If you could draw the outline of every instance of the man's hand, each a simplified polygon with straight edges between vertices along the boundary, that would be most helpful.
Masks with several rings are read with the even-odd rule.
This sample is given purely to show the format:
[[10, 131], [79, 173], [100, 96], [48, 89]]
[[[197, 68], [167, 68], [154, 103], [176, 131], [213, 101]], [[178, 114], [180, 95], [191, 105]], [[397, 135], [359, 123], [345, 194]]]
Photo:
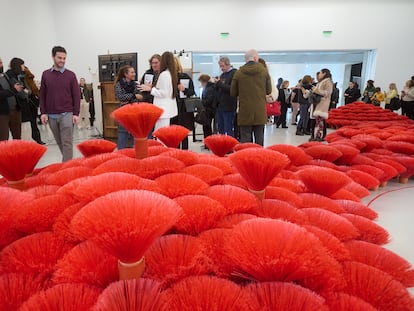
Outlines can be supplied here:
[[42, 124], [45, 125], [47, 124], [48, 120], [48, 115], [46, 114], [42, 114], [40, 118]]
[[75, 116], [74, 114], [73, 119], [73, 124], [75, 124], [75, 125], [79, 123], [79, 116]]
[[19, 93], [23, 91], [24, 87], [24, 86], [19, 83], [16, 83], [14, 86], [15, 90]]

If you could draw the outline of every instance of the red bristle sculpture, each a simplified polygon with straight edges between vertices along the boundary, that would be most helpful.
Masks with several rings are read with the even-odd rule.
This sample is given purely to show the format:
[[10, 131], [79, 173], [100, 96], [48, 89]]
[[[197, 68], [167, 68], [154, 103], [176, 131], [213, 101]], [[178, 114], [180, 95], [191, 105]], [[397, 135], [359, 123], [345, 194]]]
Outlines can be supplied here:
[[360, 134], [352, 137], [352, 141], [356, 140], [357, 141], [361, 141], [367, 145], [362, 149], [361, 150], [366, 152], [367, 151], [381, 147], [383, 143], [382, 140], [377, 137], [369, 135], [361, 134]]
[[54, 271], [56, 262], [71, 248], [71, 246], [51, 232], [43, 232], [30, 235], [20, 239], [12, 243], [3, 249], [0, 254], [0, 273], [14, 273], [35, 274], [42, 278], [49, 277]]
[[68, 161], [62, 164], [60, 170], [63, 170], [69, 168], [73, 168], [81, 166], [85, 165], [84, 164], [84, 160], [87, 158], [75, 158], [73, 159]]
[[407, 287], [414, 287], [414, 271], [412, 266], [408, 261], [389, 250], [378, 245], [362, 241], [350, 241], [345, 243], [346, 246], [350, 253], [352, 261], [360, 262], [377, 268], [387, 273]]
[[172, 149], [162, 154], [164, 155], [162, 156], [166, 156], [174, 158], [182, 162], [187, 166], [198, 164], [199, 159], [198, 158], [198, 154], [194, 152], [186, 150], [174, 149]]
[[370, 304], [358, 297], [339, 292], [335, 293], [330, 293], [326, 298], [325, 296], [326, 301], [326, 305], [331, 309], [328, 310], [341, 311], [375, 311], [379, 310], [375, 308]]
[[318, 238], [302, 227], [288, 222], [272, 219], [258, 218], [242, 222], [233, 229], [226, 242], [225, 249], [236, 269], [244, 278], [260, 281], [274, 281], [295, 282], [316, 291], [327, 289], [332, 290], [341, 285], [341, 268], [339, 263], [332, 257], [328, 253]]
[[125, 190], [106, 195], [97, 199], [81, 209], [74, 217], [71, 224], [72, 228], [76, 234], [85, 239], [89, 239], [119, 259], [120, 277], [122, 279], [139, 277], [143, 271], [143, 255], [154, 240], [174, 225], [181, 215], [182, 209], [173, 201], [159, 194], [142, 190]]
[[314, 159], [309, 162], [309, 166], [303, 166], [299, 168], [302, 169], [314, 166], [329, 168], [331, 169], [338, 170], [338, 166], [335, 164], [326, 160], [316, 159]]
[[248, 212], [255, 211], [259, 206], [260, 202], [254, 195], [247, 191], [238, 187], [229, 185], [217, 185], [210, 187], [207, 191], [207, 196], [221, 203], [227, 211], [227, 214], [231, 214]]
[[232, 229], [233, 228], [240, 223], [244, 221], [252, 219], [257, 218], [257, 216], [250, 214], [240, 213], [236, 213], [238, 214], [232, 214], [227, 216], [222, 219], [217, 223], [216, 228], [228, 229]]
[[197, 165], [188, 166], [181, 170], [182, 173], [186, 173], [194, 176], [199, 178], [207, 183], [207, 184], [212, 185], [222, 184], [223, 182], [223, 172], [219, 169], [211, 165], [203, 164], [195, 164]]
[[331, 199], [336, 200], [351, 200], [357, 202], [361, 201], [360, 200], [360, 198], [352, 192], [348, 191], [349, 190], [341, 189], [337, 191], [337, 192], [330, 196]]
[[35, 311], [39, 310], [46, 311], [54, 311], [58, 310], [73, 311], [89, 311], [96, 301], [100, 293], [100, 289], [86, 285], [76, 284], [60, 284], [43, 291], [42, 291], [34, 295], [30, 298], [21, 306], [20, 311]]
[[306, 208], [308, 209], [303, 209], [304, 213], [308, 216], [310, 224], [314, 225], [332, 234], [340, 240], [342, 241], [346, 241], [358, 238], [360, 234], [357, 228], [348, 220], [341, 216], [323, 209], [315, 208]]
[[260, 145], [255, 143], [250, 143], [250, 142], [248, 143], [240, 143], [234, 146], [233, 151], [238, 152], [236, 151], [240, 151], [244, 149], [255, 148], [264, 148]]
[[57, 194], [38, 198], [22, 206], [16, 213], [16, 228], [22, 232], [30, 234], [32, 233], [39, 232], [50, 231], [55, 220], [64, 210], [75, 203], [77, 201], [72, 197], [67, 195]]
[[288, 203], [283, 201], [277, 200], [263, 200], [261, 206], [257, 210], [257, 215], [261, 217], [284, 220], [301, 225], [308, 224], [308, 218], [305, 213], [299, 209]]
[[141, 167], [140, 160], [139, 160], [135, 158], [126, 157], [122, 157], [124, 158], [114, 159], [110, 160], [103, 163], [94, 169], [91, 175], [97, 175], [110, 172], [122, 172], [137, 175], [139, 174]]
[[92, 169], [87, 167], [80, 166], [80, 167], [69, 168], [61, 170], [53, 174], [52, 174], [45, 180], [46, 184], [53, 185], [62, 186], [75, 179], [91, 175], [92, 171]]
[[226, 185], [231, 185], [239, 187], [243, 189], [248, 190], [248, 188], [247, 184], [241, 175], [237, 173], [233, 174], [225, 175], [223, 178], [223, 184]]
[[303, 193], [298, 195], [303, 199], [302, 209], [303, 208], [319, 208], [327, 210], [338, 214], [343, 213], [346, 211], [344, 209], [333, 200], [327, 197], [314, 193]]
[[394, 279], [388, 274], [376, 268], [357, 262], [345, 262], [343, 266], [346, 283], [346, 287], [344, 291], [349, 294], [359, 297], [381, 311], [411, 311], [414, 307], [413, 301], [407, 289], [399, 282]]
[[130, 158], [136, 158], [136, 156], [135, 149], [133, 148], [123, 148], [125, 149], [118, 150], [113, 153], [119, 154]]
[[46, 183], [47, 178], [50, 178], [48, 177], [54, 174], [52, 173], [44, 173], [43, 175], [41, 171], [39, 174], [26, 177], [24, 182], [25, 188], [24, 190], [28, 190], [39, 186], [44, 186]]
[[375, 161], [372, 159], [362, 154], [357, 154], [359, 155], [355, 156], [349, 164], [352, 165], [370, 165], [374, 164]]
[[204, 275], [210, 273], [210, 266], [203, 247], [198, 238], [186, 235], [181, 235], [170, 235], [164, 236], [155, 241], [145, 253], [146, 269], [144, 277], [158, 281], [162, 283], [164, 287], [168, 287], [186, 277], [197, 275]]
[[162, 143], [168, 147], [173, 148], [177, 148], [182, 140], [189, 134], [190, 130], [189, 131], [186, 127], [179, 125], [170, 125], [172, 126], [164, 127], [160, 128], [153, 132], [153, 136], [160, 140]]
[[103, 154], [100, 154], [92, 156], [87, 158], [81, 159], [82, 160], [81, 165], [87, 167], [94, 169], [95, 168], [105, 162], [114, 159], [119, 159], [125, 157], [125, 156], [119, 153], [107, 153]]
[[380, 178], [381, 186], [385, 186], [389, 180], [393, 179], [394, 178], [398, 175], [399, 175], [398, 171], [392, 166], [388, 164], [381, 162], [376, 162], [372, 165], [375, 167], [376, 167], [380, 169], [384, 172], [383, 176]]
[[391, 166], [395, 169], [397, 170], [398, 174], [401, 174], [407, 171], [406, 167], [391, 158], [385, 158], [381, 157], [377, 162], [380, 162], [385, 163]]
[[330, 233], [313, 225], [304, 225], [303, 227], [308, 231], [316, 236], [320, 240], [323, 245], [328, 251], [330, 255], [340, 262], [350, 260], [351, 258], [350, 254], [348, 250], [345, 246], [340, 240]]
[[408, 179], [413, 175], [414, 175], [414, 157], [400, 156], [395, 156], [394, 159], [406, 167], [406, 172], [402, 173], [399, 178], [399, 182], [404, 184], [408, 183]]
[[192, 311], [219, 311], [223, 310], [230, 311], [248, 311], [252, 310], [250, 305], [251, 303], [247, 296], [243, 294], [241, 287], [231, 281], [209, 276], [191, 276], [175, 284], [163, 294], [169, 302], [169, 310]]
[[147, 142], [148, 147], [160, 146], [164, 146], [163, 145], [161, 142], [154, 139], [149, 139]]
[[37, 174], [37, 175], [48, 174], [54, 173], [60, 170], [62, 166], [65, 163], [52, 163], [54, 164], [50, 164], [42, 168], [40, 168], [38, 173]]
[[232, 165], [228, 157], [219, 157], [212, 155], [208, 155], [210, 154], [204, 155], [200, 154], [199, 156], [198, 163], [201, 164], [206, 164], [214, 166], [218, 168], [223, 171], [223, 174], [226, 175], [230, 174], [237, 173], [237, 171]]
[[319, 167], [315, 167], [313, 168], [306, 168], [299, 171], [297, 173], [309, 191], [323, 195], [329, 197], [343, 187], [352, 181], [349, 177], [342, 173], [332, 169]]
[[407, 132], [407, 134], [399, 134], [390, 136], [387, 140], [388, 141], [397, 141], [405, 142], [409, 143], [414, 144], [414, 137]]
[[25, 192], [32, 194], [35, 198], [39, 198], [45, 196], [47, 196], [55, 194], [60, 187], [55, 185], [39, 185], [39, 186], [32, 188], [29, 189]]
[[350, 163], [360, 152], [360, 150], [354, 147], [344, 144], [333, 144], [332, 147], [338, 150], [342, 153], [342, 156], [335, 161], [335, 163], [340, 165], [343, 164], [345, 165]]
[[389, 233], [383, 228], [374, 222], [363, 217], [357, 215], [351, 214], [342, 214], [341, 216], [348, 220], [357, 228], [360, 233], [359, 239], [368, 242], [376, 244], [385, 244], [389, 242]]
[[329, 309], [325, 304], [325, 300], [320, 296], [310, 290], [291, 283], [279, 282], [265, 282], [263, 283], [253, 283], [249, 285], [244, 289], [252, 300], [258, 302], [258, 308], [255, 310], [268, 311], [282, 310], [297, 311], [328, 311]]
[[379, 180], [368, 173], [361, 171], [357, 169], [352, 169], [346, 172], [346, 173], [350, 178], [364, 187], [369, 190], [378, 190], [378, 189], [380, 182]]
[[223, 157], [228, 153], [233, 150], [234, 147], [239, 143], [234, 137], [226, 135], [216, 134], [215, 135], [211, 135], [205, 138], [204, 142], [208, 149], [212, 151], [216, 156]]
[[18, 189], [24, 189], [24, 180], [27, 175], [32, 173], [36, 165], [47, 149], [46, 147], [34, 142], [19, 140], [12, 140], [8, 141], [4, 141], [0, 142], [0, 174], [6, 179], [9, 186]]
[[162, 155], [158, 156], [155, 156], [144, 159], [140, 161], [140, 167], [139, 176], [149, 179], [155, 179], [163, 175], [171, 173], [175, 173], [181, 171], [185, 167], [184, 163], [174, 158]]
[[169, 148], [163, 145], [161, 146], [153, 146], [148, 148], [148, 157], [152, 157], [160, 155], [167, 152], [173, 148]]
[[362, 198], [366, 197], [370, 195], [370, 192], [364, 187], [358, 183], [354, 182], [350, 182], [352, 183], [347, 184], [343, 189], [352, 193], [358, 197], [358, 198]]
[[46, 288], [45, 280], [30, 274], [16, 273], [7, 273], [0, 276], [0, 309], [6, 311], [18, 311], [21, 305], [28, 299], [33, 295], [42, 290]]
[[352, 214], [364, 217], [370, 220], [374, 220], [378, 217], [378, 213], [370, 208], [359, 202], [352, 201], [348, 200], [336, 200], [335, 202], [342, 207], [345, 211], [345, 213]]
[[69, 243], [77, 244], [80, 242], [80, 238], [73, 233], [70, 227], [70, 224], [74, 215], [87, 203], [76, 203], [66, 209], [57, 217], [53, 226], [53, 231], [59, 238], [68, 242]]
[[162, 114], [163, 110], [157, 106], [147, 103], [140, 103], [138, 104], [129, 104], [121, 107], [112, 112], [111, 116], [125, 127], [134, 137], [134, 146], [137, 158], [140, 159], [147, 157], [148, 153], [148, 148], [147, 139], [149, 132], [153, 129], [155, 124]]
[[302, 206], [303, 201], [301, 197], [296, 193], [286, 189], [287, 188], [275, 187], [270, 187], [270, 186], [266, 188], [265, 199], [272, 199], [284, 201], [293, 205], [297, 208], [301, 208]]
[[301, 181], [293, 180], [291, 180], [279, 177], [274, 177], [276, 178], [273, 178], [269, 185], [269, 186], [276, 187], [286, 188], [286, 189], [296, 193], [301, 193], [303, 192], [307, 189]]
[[221, 203], [208, 197], [199, 195], [188, 195], [179, 197], [173, 200], [183, 209], [183, 214], [174, 226], [178, 232], [191, 235], [196, 235], [215, 226], [219, 220], [223, 218], [227, 211]]
[[91, 139], [93, 140], [88, 140], [78, 144], [77, 149], [81, 152], [84, 157], [87, 157], [92, 156], [97, 154], [108, 153], [113, 152], [116, 148], [116, 144], [110, 141], [102, 139]]
[[299, 165], [304, 165], [308, 164], [311, 159], [312, 161], [312, 157], [306, 154], [306, 152], [302, 149], [298, 147], [292, 145], [286, 144], [275, 144], [277, 145], [272, 145], [268, 147], [267, 148], [271, 150], [277, 151], [288, 156], [290, 160], [292, 165], [301, 166]]
[[163, 194], [172, 199], [180, 196], [189, 195], [201, 195], [206, 194], [207, 190], [209, 187], [207, 183], [196, 177], [192, 175], [183, 173], [171, 173], [159, 177], [155, 180], [161, 189]]
[[168, 307], [168, 301], [161, 295], [161, 284], [153, 280], [147, 279], [134, 279], [130, 280], [119, 281], [108, 286], [99, 296], [95, 305], [90, 311], [166, 311], [170, 310]]
[[340, 151], [336, 148], [326, 145], [320, 144], [322, 145], [312, 146], [310, 147], [305, 149], [305, 152], [309, 155], [315, 159], [325, 160], [329, 162], [333, 162], [343, 156], [342, 152]]
[[230, 159], [232, 163], [236, 168], [244, 179], [245, 179], [250, 191], [260, 199], [264, 199], [265, 189], [274, 177], [291, 162], [288, 157], [276, 151], [265, 149], [246, 149], [230, 155]]
[[56, 270], [53, 275], [53, 283], [56, 284], [70, 283], [83, 284], [103, 288], [107, 287], [110, 283], [117, 281], [119, 279], [117, 258], [100, 248], [90, 241], [85, 241], [76, 246], [64, 255], [62, 259], [57, 264], [55, 268]]
[[410, 156], [414, 155], [414, 143], [412, 143], [401, 141], [385, 141], [383, 147], [384, 145], [384, 148], [391, 151], [395, 153], [405, 154]]

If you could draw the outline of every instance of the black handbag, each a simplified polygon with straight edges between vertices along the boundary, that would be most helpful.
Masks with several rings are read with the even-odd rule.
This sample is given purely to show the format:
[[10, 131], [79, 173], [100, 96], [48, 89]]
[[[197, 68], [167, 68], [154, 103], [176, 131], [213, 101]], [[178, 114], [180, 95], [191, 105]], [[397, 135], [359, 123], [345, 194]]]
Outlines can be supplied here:
[[211, 122], [207, 112], [206, 109], [202, 108], [195, 116], [195, 122], [202, 125], [208, 125], [209, 121]]
[[191, 97], [189, 98], [185, 98], [184, 100], [186, 112], [197, 112], [203, 109], [204, 109], [204, 107], [201, 99], [197, 97]]
[[397, 97], [395, 97], [391, 99], [390, 102], [389, 106], [391, 110], [396, 111], [394, 110], [399, 110], [401, 107], [401, 102], [399, 98]]

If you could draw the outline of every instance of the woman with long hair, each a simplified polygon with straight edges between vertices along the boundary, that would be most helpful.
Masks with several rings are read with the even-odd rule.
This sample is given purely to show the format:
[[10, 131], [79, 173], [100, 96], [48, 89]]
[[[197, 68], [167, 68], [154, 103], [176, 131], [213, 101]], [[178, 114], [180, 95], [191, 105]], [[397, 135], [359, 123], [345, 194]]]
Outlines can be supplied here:
[[395, 109], [395, 105], [393, 105], [394, 102], [399, 100], [399, 95], [397, 87], [395, 83], [390, 83], [388, 92], [385, 92], [385, 109], [389, 109], [392, 111], [398, 109]]
[[372, 103], [371, 99], [375, 92], [376, 87], [375, 89], [374, 81], [372, 80], [368, 80], [366, 86], [366, 87], [363, 94], [364, 98], [364, 102], [371, 104]]
[[164, 52], [161, 57], [160, 71], [161, 71], [155, 87], [149, 84], [140, 85], [139, 89], [143, 92], [150, 92], [154, 99], [153, 104], [163, 109], [163, 112], [160, 118], [155, 125], [155, 131], [159, 128], [169, 126], [170, 124], [170, 119], [178, 115], [178, 111], [176, 99], [178, 92], [178, 74], [173, 53], [169, 52]]
[[[127, 65], [121, 67], [118, 72], [115, 81], [115, 94], [117, 98], [120, 102], [120, 106], [122, 106], [136, 102], [141, 101], [143, 98], [138, 89], [137, 84], [135, 80], [136, 75], [135, 70], [132, 66]], [[128, 140], [129, 140], [131, 148], [134, 144], [134, 140], [132, 135], [120, 124], [118, 126], [118, 139], [117, 146], [118, 150], [126, 148], [128, 145]]]
[[401, 99], [402, 99], [401, 103], [402, 109], [402, 114], [405, 115], [411, 119], [414, 120], [414, 81], [409, 79], [406, 83], [404, 88], [401, 94]]
[[281, 104], [281, 114], [278, 118], [276, 124], [276, 125], [278, 129], [281, 124], [283, 128], [288, 128], [287, 123], [286, 125], [287, 119], [287, 112], [290, 98], [289, 81], [287, 80], [283, 80], [280, 86], [278, 97], [278, 100]]

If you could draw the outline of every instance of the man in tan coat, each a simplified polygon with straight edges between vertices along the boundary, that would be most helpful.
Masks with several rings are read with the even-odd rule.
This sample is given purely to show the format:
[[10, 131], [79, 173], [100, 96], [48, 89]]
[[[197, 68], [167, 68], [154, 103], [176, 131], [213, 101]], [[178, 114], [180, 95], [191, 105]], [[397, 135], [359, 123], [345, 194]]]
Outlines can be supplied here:
[[240, 143], [253, 142], [254, 135], [254, 142], [263, 146], [264, 140], [264, 127], [267, 121], [266, 106], [266, 96], [272, 92], [272, 88], [270, 76], [264, 66], [258, 63], [259, 56], [257, 51], [252, 49], [245, 52], [245, 58], [246, 64], [241, 67], [234, 75], [231, 86], [230, 95], [239, 98], [239, 108], [237, 121], [240, 128]]

